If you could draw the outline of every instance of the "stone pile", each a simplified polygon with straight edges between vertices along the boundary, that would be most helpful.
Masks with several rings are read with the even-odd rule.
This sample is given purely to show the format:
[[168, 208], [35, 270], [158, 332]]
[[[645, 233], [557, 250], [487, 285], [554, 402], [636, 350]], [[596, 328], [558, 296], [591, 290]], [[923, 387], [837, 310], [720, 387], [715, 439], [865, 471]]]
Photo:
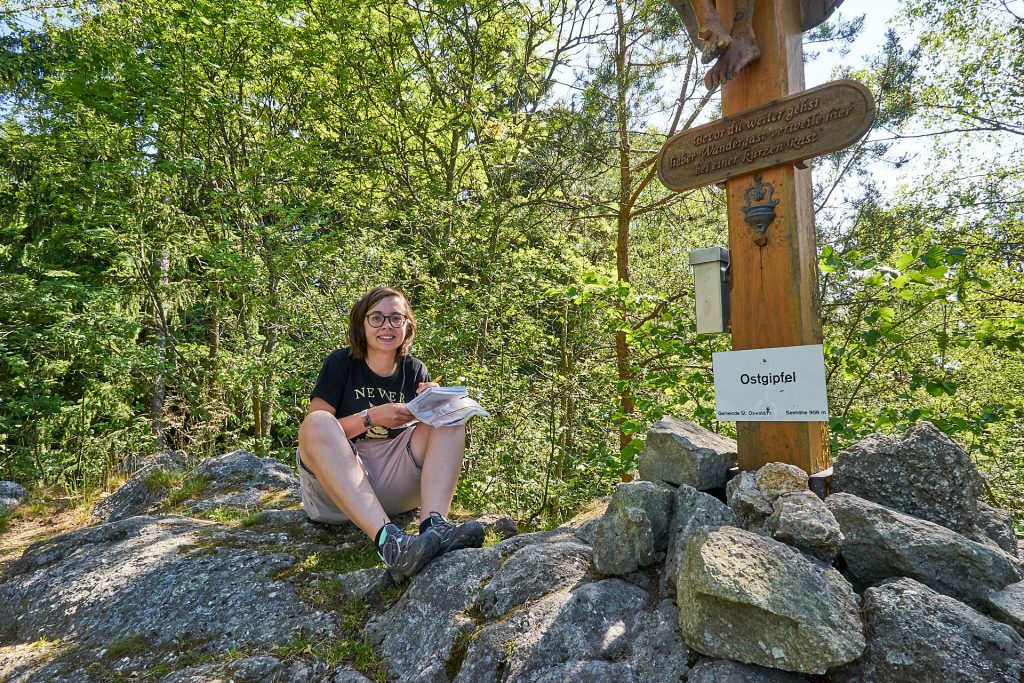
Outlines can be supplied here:
[[[0, 681], [263, 681], [356, 683], [370, 681], [432, 682], [741, 683], [958, 681], [1021, 682], [1024, 669], [1024, 578], [1008, 516], [981, 503], [981, 478], [961, 449], [927, 423], [914, 427], [901, 440], [872, 436], [838, 458], [832, 493], [824, 502], [808, 490], [806, 473], [778, 462], [727, 480], [735, 443], [681, 420], [667, 419], [654, 426], [639, 464], [643, 480], [619, 485], [602, 513], [551, 531], [518, 535], [511, 519], [486, 519], [494, 543], [437, 558], [405, 586], [395, 586], [360, 532], [352, 526], [311, 524], [297, 507], [295, 474], [281, 463], [237, 450], [194, 467], [179, 454], [162, 454], [142, 463], [139, 472], [96, 511], [97, 524], [35, 544], [0, 575]], [[175, 471], [195, 489], [188, 499], [153, 485], [158, 471]]]
[[[808, 489], [806, 473], [794, 466], [774, 462], [726, 481], [734, 445], [677, 419], [660, 422], [640, 459], [640, 471], [654, 474], [664, 493], [657, 494], [648, 480], [619, 485], [594, 537], [594, 565], [601, 574], [623, 574], [655, 563], [665, 550], [661, 584], [674, 592], [681, 636], [699, 655], [732, 661], [730, 672], [741, 666], [763, 667], [741, 674], [700, 674], [708, 680], [770, 680], [767, 670], [823, 677], [832, 682], [981, 681], [1024, 681], [1024, 574], [1009, 516], [981, 502], [983, 479], [965, 452], [928, 422], [916, 425], [901, 440], [873, 435], [842, 454], [837, 460], [831, 494], [824, 502]], [[668, 516], [668, 537], [654, 532]], [[725, 502], [708, 494], [725, 489]]]

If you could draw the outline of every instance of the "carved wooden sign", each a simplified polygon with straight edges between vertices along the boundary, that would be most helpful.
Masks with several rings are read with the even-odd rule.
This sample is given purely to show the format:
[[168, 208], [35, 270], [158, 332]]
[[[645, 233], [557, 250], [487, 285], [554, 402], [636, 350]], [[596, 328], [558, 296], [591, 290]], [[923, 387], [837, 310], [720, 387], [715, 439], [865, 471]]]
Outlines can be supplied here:
[[675, 135], [666, 142], [658, 156], [659, 177], [666, 187], [677, 192], [709, 184], [722, 182], [730, 178], [787, 163], [792, 163], [845, 148], [858, 140], [868, 131], [875, 115], [875, 106], [870, 90], [854, 80], [838, 80]]

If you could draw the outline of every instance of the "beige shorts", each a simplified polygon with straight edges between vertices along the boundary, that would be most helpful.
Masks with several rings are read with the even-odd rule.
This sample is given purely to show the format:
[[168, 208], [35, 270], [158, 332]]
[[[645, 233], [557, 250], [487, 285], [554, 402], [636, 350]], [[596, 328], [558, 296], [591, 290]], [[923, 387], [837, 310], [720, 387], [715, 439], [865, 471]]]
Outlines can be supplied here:
[[[411, 442], [414, 427], [409, 427], [396, 438], [375, 440], [365, 439], [348, 445], [354, 449], [356, 461], [363, 470], [385, 512], [389, 515], [395, 515], [419, 507], [421, 470], [413, 456]], [[296, 458], [299, 473], [301, 497], [304, 510], [313, 521], [334, 524], [345, 522], [349, 519], [328, 496], [313, 473], [302, 462], [297, 447]]]

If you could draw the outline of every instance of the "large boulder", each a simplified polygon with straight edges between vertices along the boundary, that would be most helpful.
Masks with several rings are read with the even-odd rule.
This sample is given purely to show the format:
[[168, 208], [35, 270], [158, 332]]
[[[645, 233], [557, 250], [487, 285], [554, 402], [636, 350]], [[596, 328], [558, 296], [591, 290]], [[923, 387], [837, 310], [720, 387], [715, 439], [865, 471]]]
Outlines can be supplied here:
[[569, 590], [580, 584], [591, 568], [592, 549], [584, 544], [569, 542], [555, 542], [530, 545], [517, 551], [505, 562], [479, 595], [478, 604], [483, 614], [489, 618], [499, 617], [522, 604], [558, 590]]
[[498, 547], [450, 553], [429, 564], [415, 576], [401, 598], [387, 613], [373, 618], [367, 623], [365, 633], [382, 654], [388, 670], [389, 680], [413, 683], [445, 680], [445, 670], [458, 655], [455, 645], [475, 628], [475, 622], [466, 612], [475, 603], [482, 587], [498, 569], [506, 551]]
[[1018, 561], [995, 547], [975, 542], [947, 528], [845, 493], [829, 495], [826, 502], [842, 529], [841, 553], [848, 573], [856, 583], [866, 586], [888, 578], [905, 576], [916, 579], [937, 591], [972, 605], [980, 607], [990, 590], [999, 590], [1022, 579]]
[[1024, 581], [1007, 586], [1000, 591], [990, 591], [984, 602], [985, 611], [998, 620], [1015, 628], [1020, 634], [1024, 636]]
[[942, 595], [911, 579], [901, 577], [864, 592], [864, 611], [867, 632], [872, 634], [862, 658], [831, 673], [829, 679], [836, 683], [905, 683], [913, 681], [944, 683], [1020, 683], [1024, 678], [1024, 639], [1011, 628], [986, 617], [955, 599]]
[[828, 669], [852, 661], [861, 655], [865, 644], [856, 594], [839, 572], [807, 558], [796, 550], [774, 540], [733, 527], [723, 527], [715, 531], [698, 531], [692, 536], [676, 583], [680, 630], [688, 646], [704, 654], [801, 673], [822, 674]]
[[736, 526], [737, 522], [733, 511], [716, 498], [686, 485], [681, 485], [675, 494], [674, 513], [669, 535], [667, 552], [663, 574], [667, 594], [676, 595], [676, 578], [690, 538], [699, 529], [716, 529], [722, 526]]
[[141, 461], [138, 468], [130, 477], [127, 482], [119, 487], [109, 496], [96, 505], [92, 514], [93, 520], [100, 523], [108, 523], [118, 521], [133, 516], [154, 512], [159, 504], [166, 499], [170, 491], [167, 484], [175, 477], [181, 479], [189, 461], [183, 453], [172, 451], [164, 451], [155, 454]]
[[195, 513], [221, 507], [252, 509], [271, 507], [282, 507], [301, 504], [298, 477], [289, 466], [273, 458], [262, 458], [243, 450], [237, 450], [202, 462], [192, 473], [193, 477], [207, 482], [200, 495], [184, 504], [186, 510]]
[[593, 542], [594, 563], [597, 570], [604, 575], [623, 575], [653, 563], [661, 552], [667, 548], [669, 524], [672, 512], [673, 489], [647, 481], [636, 481], [619, 485], [613, 494], [606, 512], [596, 527]]
[[693, 666], [685, 683], [805, 683], [808, 679], [803, 675], [729, 660], [717, 659], [704, 659]]
[[832, 562], [838, 555], [842, 536], [838, 522], [822, 500], [809, 490], [805, 489], [780, 494], [774, 501], [772, 514], [766, 523], [773, 538], [787, 544], [798, 548], [826, 562]]
[[979, 500], [978, 505], [979, 511], [975, 529], [970, 535], [971, 539], [983, 542], [991, 541], [1009, 554], [1016, 556], [1019, 551], [1018, 543], [1012, 521], [1012, 516], [1009, 512], [992, 507]]
[[28, 501], [29, 493], [25, 488], [13, 481], [0, 481], [0, 515], [7, 514]]
[[688, 485], [700, 490], [722, 488], [726, 482], [728, 469], [736, 458], [736, 445], [735, 441], [709, 431], [694, 423], [667, 416], [654, 424], [648, 433], [644, 449], [638, 459], [639, 476], [642, 480], [667, 483], [675, 486]]
[[569, 680], [584, 683], [654, 683], [680, 680], [687, 671], [688, 650], [682, 642], [675, 621], [675, 610], [670, 601], [664, 601], [652, 609], [648, 592], [619, 579], [608, 579], [594, 583], [588, 583], [570, 592], [557, 591], [510, 613], [502, 619], [483, 626], [471, 642], [454, 680], [458, 683], [539, 682], [562, 683]]
[[980, 511], [978, 502], [985, 492], [983, 478], [966, 452], [958, 445], [929, 422], [922, 422], [909, 428], [902, 439], [876, 434], [871, 435], [841, 453], [835, 463], [831, 489], [832, 493], [847, 493], [943, 526], [969, 536], [976, 527]]
[[[236, 547], [215, 538], [216, 523], [175, 517], [136, 516], [121, 521], [71, 532], [31, 546], [6, 574], [0, 586], [0, 632], [10, 642], [33, 642], [42, 638], [73, 643], [74, 655], [52, 661], [35, 674], [35, 680], [56, 680], [86, 663], [100, 659], [118, 643], [132, 643], [132, 650], [171, 652], [180, 643], [190, 643], [195, 654], [212, 654], [240, 648], [272, 647], [290, 642], [299, 631], [334, 634], [334, 619], [300, 600], [293, 584], [276, 578], [294, 567], [296, 559], [287, 553]], [[156, 664], [155, 654], [147, 664]]]

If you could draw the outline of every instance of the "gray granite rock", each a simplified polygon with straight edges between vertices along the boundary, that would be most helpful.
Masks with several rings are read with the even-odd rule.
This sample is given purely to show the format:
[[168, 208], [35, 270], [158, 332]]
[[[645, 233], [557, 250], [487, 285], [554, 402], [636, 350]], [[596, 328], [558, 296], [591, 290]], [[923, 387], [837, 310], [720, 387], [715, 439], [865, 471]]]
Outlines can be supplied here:
[[395, 586], [389, 572], [382, 568], [366, 568], [342, 574], [338, 579], [338, 584], [341, 591], [347, 598], [354, 598], [364, 600], [376, 597], [386, 590]]
[[508, 558], [486, 586], [480, 592], [477, 603], [486, 618], [500, 617], [512, 609], [530, 600], [534, 600], [557, 590], [569, 590], [581, 583], [591, 568], [592, 549], [584, 544], [569, 542], [557, 542], [531, 545], [520, 549]]
[[796, 465], [778, 462], [769, 462], [758, 469], [755, 474], [755, 488], [763, 493], [771, 503], [781, 494], [808, 490], [808, 476], [806, 472]]
[[990, 591], [982, 603], [986, 612], [996, 619], [1016, 629], [1020, 634], [1024, 636], [1024, 581], [1009, 585], [999, 591]]
[[607, 575], [624, 575], [655, 562], [657, 554], [667, 549], [669, 524], [672, 512], [673, 489], [646, 481], [636, 481], [622, 484], [616, 488], [605, 514], [595, 529], [593, 545], [594, 564], [598, 572]]
[[688, 645], [702, 654], [801, 673], [822, 674], [828, 669], [859, 658], [865, 643], [856, 594], [840, 573], [808, 558], [782, 543], [730, 526], [713, 531], [697, 531], [691, 539], [679, 574], [677, 600], [680, 630]]
[[687, 679], [687, 683], [805, 683], [809, 679], [803, 675], [729, 660], [717, 659], [704, 659], [693, 666]]
[[190, 512], [199, 513], [218, 507], [230, 507], [248, 509], [272, 507], [278, 508], [301, 504], [298, 477], [289, 466], [273, 458], [261, 458], [247, 451], [237, 450], [202, 462], [192, 473], [193, 476], [205, 478], [209, 483], [195, 500], [187, 501], [182, 505]]
[[646, 481], [662, 482], [677, 486], [685, 484], [701, 490], [719, 488], [725, 485], [727, 472], [736, 457], [736, 445], [735, 441], [709, 431], [694, 423], [676, 418], [667, 417], [654, 424], [648, 433], [644, 449], [638, 459], [639, 478]]
[[484, 626], [469, 646], [455, 681], [459, 683], [484, 683], [536, 681], [634, 681], [647, 683], [679, 681], [685, 673], [688, 650], [682, 642], [675, 624], [674, 606], [668, 600], [651, 609], [647, 592], [618, 579], [609, 579], [584, 585], [571, 592], [558, 591]]
[[497, 535], [500, 539], [504, 540], [516, 535], [519, 533], [518, 527], [515, 520], [507, 516], [493, 514], [479, 516], [477, 520], [485, 529], [485, 531], [492, 532]]
[[776, 497], [773, 507], [773, 512], [766, 523], [773, 538], [804, 551], [829, 564], [838, 556], [842, 537], [839, 524], [824, 502], [808, 489], [785, 492]]
[[0, 583], [0, 603], [13, 608], [0, 610], [0, 631], [16, 642], [33, 642], [42, 636], [74, 642], [78, 648], [101, 648], [125, 638], [143, 637], [147, 648], [166, 646], [185, 638], [202, 644], [199, 651], [222, 652], [232, 648], [270, 646], [287, 643], [301, 630], [329, 634], [334, 632], [333, 619], [300, 601], [291, 583], [274, 578], [294, 565], [295, 559], [287, 554], [208, 545], [216, 524], [179, 518], [137, 516], [109, 524], [76, 531], [31, 546]]
[[690, 537], [699, 529], [714, 529], [728, 525], [735, 526], [737, 522], [732, 510], [716, 498], [684, 484], [675, 492], [674, 513], [670, 531], [664, 570], [664, 589], [667, 595], [676, 595], [676, 577]]
[[978, 501], [984, 493], [982, 477], [966, 452], [931, 423], [922, 422], [908, 429], [902, 440], [874, 433], [840, 454], [835, 463], [831, 489], [832, 493], [847, 493], [940, 525], [961, 533], [970, 534], [979, 515]]
[[364, 630], [373, 645], [377, 647], [387, 667], [389, 679], [412, 683], [443, 681], [448, 660], [458, 653], [454, 645], [475, 629], [475, 622], [466, 612], [475, 603], [481, 589], [498, 569], [504, 556], [502, 550], [496, 547], [482, 549], [470, 549], [448, 554], [433, 561], [411, 580], [409, 587], [395, 605], [385, 614], [370, 619]]
[[[302, 661], [284, 662], [275, 657], [263, 655], [247, 657], [224, 663], [220, 662], [189, 667], [173, 673], [161, 679], [161, 683], [211, 683], [215, 681], [232, 681], [236, 683], [263, 683], [267, 681], [278, 683], [313, 683], [326, 680], [338, 680], [327, 676], [325, 664], [321, 663], [308, 664]], [[356, 677], [341, 678], [348, 683], [370, 683], [368, 678], [348, 668], [347, 671]]]
[[0, 481], [0, 515], [7, 514], [28, 501], [29, 493], [25, 488], [13, 481]]
[[857, 584], [866, 586], [888, 578], [904, 576], [915, 579], [939, 592], [975, 606], [980, 606], [990, 590], [999, 590], [1022, 579], [1018, 561], [995, 547], [975, 542], [947, 528], [845, 493], [829, 495], [825, 502], [839, 523], [843, 536], [841, 551], [848, 574]]
[[138, 470], [133, 473], [126, 483], [119, 487], [109, 496], [96, 505], [92, 514], [93, 520], [102, 523], [108, 523], [155, 511], [156, 507], [170, 494], [170, 489], [155, 485], [159, 471], [182, 476], [188, 464], [188, 460], [184, 453], [170, 451], [155, 454], [141, 461]]
[[756, 488], [756, 474], [752, 472], [743, 472], [729, 481], [726, 488], [728, 505], [736, 517], [738, 526], [752, 532], [767, 535], [767, 519], [772, 514], [773, 508], [771, 500], [763, 492]]
[[1020, 683], [1024, 678], [1024, 639], [1011, 628], [986, 617], [954, 599], [938, 593], [912, 579], [900, 578], [864, 591], [864, 609], [866, 631], [872, 635], [862, 658], [829, 674], [829, 680], [835, 683], [980, 683]]
[[976, 531], [969, 535], [975, 540], [989, 539], [1009, 554], [1016, 556], [1019, 551], [1018, 544], [1012, 522], [1012, 516], [1009, 512], [992, 507], [982, 501], [978, 501], [978, 516], [976, 520]]

